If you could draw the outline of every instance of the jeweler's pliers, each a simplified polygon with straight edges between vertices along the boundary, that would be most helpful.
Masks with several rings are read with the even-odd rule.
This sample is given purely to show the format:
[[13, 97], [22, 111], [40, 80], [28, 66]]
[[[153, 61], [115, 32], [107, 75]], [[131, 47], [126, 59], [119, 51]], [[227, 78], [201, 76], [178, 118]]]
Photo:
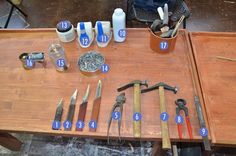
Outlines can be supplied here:
[[123, 104], [124, 104], [126, 100], [125, 93], [121, 93], [121, 94], [117, 96], [116, 101], [116, 102], [113, 106], [111, 111], [110, 116], [108, 123], [107, 138], [108, 136], [107, 141], [109, 145], [109, 132], [112, 120], [112, 116], [114, 111], [116, 110], [120, 112], [120, 117], [116, 120], [118, 120], [118, 129], [119, 137], [119, 141], [121, 141], [120, 134], [121, 123], [123, 108]]
[[[177, 99], [175, 102], [176, 106], [177, 104], [176, 111], [176, 115], [178, 116], [180, 115], [180, 111], [183, 110], [185, 114], [185, 118], [188, 132], [190, 139], [192, 139], [193, 138], [191, 124], [190, 125], [190, 120], [188, 112], [188, 108], [184, 105], [186, 105], [186, 101], [183, 99]], [[179, 138], [182, 139], [182, 125], [183, 124], [179, 123], [176, 125], [178, 126], [178, 130]]]

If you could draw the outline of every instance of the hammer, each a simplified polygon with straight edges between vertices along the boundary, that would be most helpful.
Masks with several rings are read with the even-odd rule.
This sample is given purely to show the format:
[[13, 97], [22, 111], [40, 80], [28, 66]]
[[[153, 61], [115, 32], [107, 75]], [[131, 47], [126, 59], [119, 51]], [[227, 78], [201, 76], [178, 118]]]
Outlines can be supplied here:
[[[159, 89], [160, 105], [160, 113], [166, 112], [165, 98], [164, 93], [164, 89], [172, 91], [176, 94], [178, 90], [177, 87], [172, 87], [162, 82], [161, 82], [149, 88], [141, 90], [141, 93], [145, 93], [156, 89]], [[169, 133], [167, 121], [162, 121], [161, 119], [161, 126], [162, 142], [162, 148], [165, 149], [171, 149], [171, 144], [170, 142]]]
[[[133, 87], [134, 87], [134, 96], [133, 107], [133, 111], [134, 115], [136, 113], [141, 113], [141, 85], [143, 85], [147, 87], [148, 87], [147, 81], [134, 80], [127, 84], [117, 89], [118, 92], [120, 92], [128, 88]], [[140, 138], [141, 136], [141, 120], [137, 121], [134, 120], [133, 123], [133, 129], [134, 137], [136, 138]]]

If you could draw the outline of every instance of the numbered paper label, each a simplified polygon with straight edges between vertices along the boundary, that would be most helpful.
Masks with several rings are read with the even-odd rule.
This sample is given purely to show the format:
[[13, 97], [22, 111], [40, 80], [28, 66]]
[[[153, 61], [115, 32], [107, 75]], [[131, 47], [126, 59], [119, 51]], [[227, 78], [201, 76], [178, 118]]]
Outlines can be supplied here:
[[109, 37], [105, 34], [101, 35], [99, 35], [97, 39], [99, 43], [100, 42], [103, 43], [107, 43], [109, 39]]
[[69, 121], [66, 121], [63, 123], [64, 129], [71, 129], [72, 125], [73, 124]]
[[65, 65], [65, 60], [63, 59], [58, 59], [57, 62], [57, 66], [60, 67], [64, 67]]
[[53, 121], [52, 126], [53, 129], [56, 130], [60, 129], [61, 125], [60, 121]]
[[104, 64], [101, 66], [101, 70], [103, 73], [107, 73], [110, 69], [109, 65], [108, 64]]
[[133, 114], [133, 120], [135, 121], [139, 121], [143, 118], [142, 117], [141, 113], [137, 112]]
[[98, 128], [97, 127], [97, 125], [96, 121], [90, 121], [89, 124], [89, 128], [94, 129]]
[[160, 48], [161, 50], [165, 50], [168, 49], [168, 42], [164, 41], [160, 42]]
[[118, 32], [118, 36], [122, 38], [125, 38], [126, 36], [126, 30], [124, 29], [120, 29]]
[[207, 128], [201, 128], [199, 132], [202, 137], [203, 135], [203, 137], [208, 135], [208, 131]]
[[88, 46], [90, 42], [89, 38], [87, 36], [85, 37], [81, 37], [80, 35], [80, 43], [84, 46]]
[[76, 128], [79, 129], [83, 129], [85, 125], [84, 122], [79, 120], [79, 121], [76, 122]]
[[175, 117], [175, 120], [177, 124], [183, 124], [183, 120], [184, 121], [182, 116], [179, 115]]
[[34, 61], [30, 59], [26, 59], [26, 65], [28, 68], [32, 68], [34, 65]]
[[164, 112], [160, 114], [160, 119], [163, 121], [168, 121], [169, 117], [169, 116], [167, 112]]
[[115, 120], [119, 120], [121, 117], [121, 113], [117, 111], [114, 111], [112, 114], [112, 118]]

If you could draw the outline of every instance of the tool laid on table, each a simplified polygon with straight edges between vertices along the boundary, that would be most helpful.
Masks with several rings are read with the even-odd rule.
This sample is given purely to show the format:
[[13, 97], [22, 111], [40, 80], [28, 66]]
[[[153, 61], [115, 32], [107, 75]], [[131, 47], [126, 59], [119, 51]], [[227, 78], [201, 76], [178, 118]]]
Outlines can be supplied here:
[[[159, 89], [160, 105], [160, 111], [161, 115], [162, 113], [166, 113], [166, 107], [165, 100], [164, 89], [172, 91], [176, 94], [178, 90], [177, 87], [172, 87], [162, 82], [160, 82], [153, 86], [146, 89], [141, 90], [141, 93], [145, 93], [153, 90]], [[171, 149], [171, 145], [169, 136], [169, 132], [168, 125], [167, 121], [165, 121], [161, 120], [161, 126], [162, 142], [162, 148], [165, 149]]]
[[[72, 125], [74, 114], [76, 103], [77, 95], [78, 93], [77, 88], [71, 97], [70, 102], [70, 103], [67, 115], [66, 122], [70, 122]], [[69, 127], [64, 129], [67, 130], [71, 130], [71, 128], [72, 126]]]
[[41, 63], [45, 68], [46, 64], [44, 53], [40, 52], [34, 52], [32, 53], [22, 53], [19, 57], [20, 61], [21, 59], [22, 65], [25, 69], [31, 69], [35, 67], [35, 63], [38, 62], [36, 63]]
[[[185, 117], [188, 133], [191, 140], [193, 138], [191, 125], [189, 116], [188, 109], [186, 106], [186, 101], [183, 99], [177, 99], [175, 102], [176, 106], [177, 104], [176, 111], [176, 115], [179, 116], [180, 116], [180, 112], [181, 110], [184, 111], [185, 115]], [[182, 123], [178, 123], [177, 125], [178, 129], [179, 138], [182, 139]]]
[[[91, 121], [96, 122], [97, 125], [98, 121], [99, 115], [101, 100], [102, 84], [101, 80], [99, 80], [97, 85], [96, 94], [95, 100], [93, 102], [93, 106], [91, 118]], [[89, 131], [94, 132], [96, 132], [97, 127], [92, 128], [90, 127]]]
[[[54, 122], [61, 122], [62, 115], [63, 111], [63, 99], [61, 99], [57, 106], [56, 113], [55, 112]], [[55, 127], [53, 125], [52, 129], [54, 130], [58, 130], [60, 128], [57, 124]]]
[[125, 93], [121, 93], [121, 94], [117, 96], [116, 101], [116, 102], [113, 106], [111, 111], [109, 121], [108, 119], [108, 124], [107, 137], [107, 141], [109, 145], [109, 132], [113, 116], [113, 114], [115, 111], [116, 109], [119, 113], [120, 111], [120, 117], [116, 120], [118, 120], [118, 129], [119, 137], [119, 141], [121, 141], [120, 134], [121, 123], [123, 110], [123, 105], [126, 101]]
[[228, 61], [232, 61], [236, 62], [236, 58], [231, 58], [220, 56], [216, 56], [217, 59], [228, 60]]
[[[117, 89], [118, 92], [120, 92], [128, 88], [133, 87], [134, 87], [134, 96], [133, 100], [134, 98], [133, 104], [134, 102], [133, 108], [133, 112], [134, 114], [138, 113], [141, 114], [141, 85], [143, 85], [147, 87], [148, 87], [147, 81], [133, 80], [135, 81], [131, 81], [130, 83], [123, 86]], [[134, 120], [133, 123], [133, 129], [134, 137], [136, 138], [140, 138], [141, 136], [141, 120], [137, 121]]]
[[[206, 126], [203, 114], [202, 109], [199, 98], [196, 94], [194, 97], [194, 100], [198, 116], [199, 123], [201, 128], [206, 128]], [[206, 136], [202, 136], [205, 150], [209, 151], [211, 150], [210, 141], [209, 143], [208, 135]]]
[[[76, 121], [84, 122], [86, 114], [87, 109], [88, 99], [90, 89], [90, 85], [88, 85], [86, 91], [85, 95], [84, 96], [81, 104], [80, 105], [78, 117], [78, 120]], [[84, 129], [82, 128], [76, 128], [77, 131], [81, 131]]]

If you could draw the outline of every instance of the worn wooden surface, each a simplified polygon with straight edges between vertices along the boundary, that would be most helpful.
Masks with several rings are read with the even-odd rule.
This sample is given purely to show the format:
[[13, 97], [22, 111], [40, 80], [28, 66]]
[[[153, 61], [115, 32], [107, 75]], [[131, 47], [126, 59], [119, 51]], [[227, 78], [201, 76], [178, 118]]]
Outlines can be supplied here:
[[18, 140], [18, 139], [11, 135], [7, 133], [0, 132], [0, 145], [4, 147], [13, 151], [20, 151], [22, 143], [22, 142]]
[[209, 121], [210, 130], [212, 137], [212, 143], [217, 144], [236, 145], [236, 126], [235, 124], [236, 118], [235, 114], [236, 110], [236, 100], [235, 96], [236, 90], [236, 62], [225, 60], [218, 59], [217, 56], [220, 56], [232, 58], [236, 58], [236, 33], [196, 33], [198, 32], [190, 34], [199, 75], [201, 85], [204, 98], [206, 111]]
[[[176, 95], [171, 92], [165, 92], [166, 107], [169, 114], [169, 130], [171, 141], [190, 141], [188, 135], [186, 125], [183, 126], [183, 140], [178, 140], [177, 126], [175, 122], [175, 105], [174, 101], [178, 98], [186, 98], [189, 110], [190, 118], [193, 129], [193, 141], [201, 141], [199, 134], [199, 125], [193, 99], [194, 91], [192, 78], [190, 74], [190, 63], [188, 55], [191, 52], [186, 31], [180, 31], [174, 52], [166, 55], [162, 55], [152, 51], [149, 47], [149, 34], [148, 29], [129, 29], [127, 39], [125, 43], [115, 43], [111, 41], [107, 48], [99, 48], [94, 42], [89, 49], [81, 49], [75, 41], [71, 43], [63, 44], [70, 62], [70, 69], [65, 73], [60, 73], [56, 71], [53, 65], [49, 60], [47, 53], [48, 48], [51, 43], [59, 42], [54, 30], [0, 30], [0, 87], [0, 131], [9, 131], [72, 136], [78, 136], [100, 138], [106, 138], [108, 118], [112, 107], [118, 94], [116, 89], [121, 86], [137, 79], [144, 80], [148, 80], [150, 86], [158, 82], [162, 81], [172, 86], [178, 85], [179, 91]], [[161, 136], [159, 96], [156, 90], [142, 95], [141, 99], [142, 121], [141, 138], [145, 140], [161, 140]], [[77, 66], [78, 57], [88, 50], [99, 50], [105, 57], [106, 63], [110, 65], [110, 71], [106, 74], [102, 74], [92, 77], [88, 77], [81, 74]], [[76, 88], [79, 90], [72, 130], [73, 131], [64, 131], [63, 129], [56, 131], [51, 129], [57, 104], [61, 98], [64, 98], [64, 112], [62, 118], [64, 122], [66, 115], [71, 95]], [[124, 105], [121, 133], [122, 138], [129, 139], [133, 139], [133, 88], [125, 90], [127, 99]], [[41, 65], [37, 65], [35, 69], [31, 70], [24, 70], [17, 56], [24, 52], [32, 52], [35, 51], [41, 51], [46, 53], [47, 67], [44, 69]], [[100, 108], [100, 113], [98, 121], [98, 127], [96, 132], [89, 132], [88, 122], [91, 116], [92, 106], [95, 95], [96, 86], [99, 79], [101, 79], [103, 84], [102, 93], [102, 100]], [[79, 105], [82, 101], [88, 82], [91, 86], [91, 93], [89, 98], [85, 122], [85, 127], [82, 133], [75, 130], [75, 124], [78, 113]], [[111, 137], [118, 137], [117, 122], [112, 122], [110, 131]]]

